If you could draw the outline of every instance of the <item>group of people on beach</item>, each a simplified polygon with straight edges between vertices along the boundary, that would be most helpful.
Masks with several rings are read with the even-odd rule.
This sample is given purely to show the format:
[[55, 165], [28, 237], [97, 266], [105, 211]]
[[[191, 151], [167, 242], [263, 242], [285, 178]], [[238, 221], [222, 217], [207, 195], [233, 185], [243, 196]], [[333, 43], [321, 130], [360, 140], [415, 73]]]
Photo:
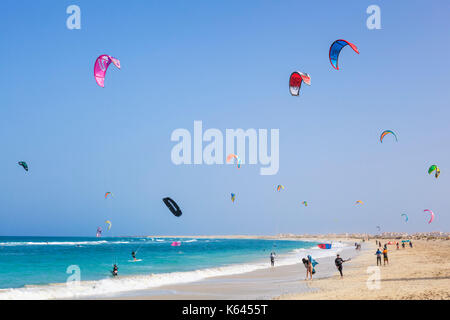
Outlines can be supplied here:
[[[393, 242], [389, 242], [386, 244], [382, 245], [381, 241], [376, 240], [376, 245], [378, 246], [377, 250], [375, 254], [377, 258], [377, 266], [381, 266], [381, 258], [383, 255], [383, 265], [384, 267], [387, 263], [389, 266], [388, 252], [387, 245], [389, 244], [393, 245], [394, 243]], [[414, 248], [413, 247], [412, 241], [408, 240], [406, 241], [402, 241], [402, 245], [403, 249], [406, 247], [405, 242], [409, 243], [410, 248]], [[397, 250], [399, 250], [399, 241], [395, 243]], [[380, 249], [383, 245], [383, 250], [381, 251]]]
[[[308, 255], [307, 258], [302, 258], [302, 262], [304, 265], [306, 269], [306, 281], [309, 277], [311, 281], [312, 279], [312, 275], [316, 273], [315, 269], [315, 265], [320, 264], [312, 258], [311, 255]], [[339, 254], [337, 254], [335, 261], [335, 265], [340, 274], [341, 278], [343, 278], [343, 263], [348, 261], [352, 259], [347, 259], [345, 260], [341, 258]]]

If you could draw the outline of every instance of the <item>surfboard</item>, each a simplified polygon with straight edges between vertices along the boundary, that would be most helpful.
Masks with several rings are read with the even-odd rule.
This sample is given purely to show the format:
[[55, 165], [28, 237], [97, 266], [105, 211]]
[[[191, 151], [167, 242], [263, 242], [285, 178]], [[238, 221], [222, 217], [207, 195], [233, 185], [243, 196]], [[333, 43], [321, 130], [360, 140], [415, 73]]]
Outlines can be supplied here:
[[134, 260], [127, 260], [130, 262], [138, 262], [143, 260], [141, 259], [138, 259]]

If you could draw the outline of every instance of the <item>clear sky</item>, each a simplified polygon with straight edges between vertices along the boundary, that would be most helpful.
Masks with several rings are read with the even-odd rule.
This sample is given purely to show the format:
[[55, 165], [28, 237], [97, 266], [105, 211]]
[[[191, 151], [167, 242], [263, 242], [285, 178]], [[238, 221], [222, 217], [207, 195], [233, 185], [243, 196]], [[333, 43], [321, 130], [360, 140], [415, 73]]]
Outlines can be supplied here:
[[[0, 220], [0, 235], [22, 235], [89, 236], [108, 219], [114, 224], [109, 235], [176, 234], [251, 234], [342, 232], [376, 232], [377, 224], [385, 231], [450, 231], [450, 102], [448, 54], [450, 50], [450, 1], [142, 1], [26, 1], [4, 0], [0, 2]], [[193, 120], [202, 120], [204, 129], [280, 129], [280, 167], [277, 175], [263, 176], [259, 174], [260, 165], [244, 165], [239, 170], [233, 165], [173, 165], [170, 155], [175, 143], [169, 139], [173, 130], [184, 127], [193, 133]], [[122, 70], [110, 66], [103, 89], [97, 86], [92, 74], [95, 58], [104, 52], [121, 60]], [[359, 56], [346, 46], [341, 53], [339, 71], [332, 69], [328, 59], [329, 45], [341, 37], [359, 47]], [[287, 85], [290, 73], [296, 70], [310, 73], [313, 85], [302, 87], [300, 98], [290, 96]], [[381, 30], [368, 30], [366, 8], [373, 3], [381, 7]], [[71, 3], [81, 7], [81, 30], [68, 30], [66, 9]], [[179, 219], [172, 216], [160, 199], [169, 195], [182, 207], [183, 215]], [[382, 145], [378, 136], [385, 129], [395, 130], [398, 143], [388, 136]], [[426, 173], [432, 163], [442, 168], [438, 180]], [[436, 212], [435, 221], [429, 226], [426, 207]], [[16, 162], [24, 160], [31, 170], [26, 173]], [[281, 183], [287, 188], [278, 194], [274, 188]], [[104, 200], [106, 190], [115, 193], [112, 199]], [[409, 214], [409, 223], [403, 223], [402, 213]], [[231, 191], [237, 194], [234, 205], [230, 200]], [[364, 200], [364, 206], [355, 206], [355, 200]], [[302, 200], [308, 200], [308, 208], [301, 205]]]

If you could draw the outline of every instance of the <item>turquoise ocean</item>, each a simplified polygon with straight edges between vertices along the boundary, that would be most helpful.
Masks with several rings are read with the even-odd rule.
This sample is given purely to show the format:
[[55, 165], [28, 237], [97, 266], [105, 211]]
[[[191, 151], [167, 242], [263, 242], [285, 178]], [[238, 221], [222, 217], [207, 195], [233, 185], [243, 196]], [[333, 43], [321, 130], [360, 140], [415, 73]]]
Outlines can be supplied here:
[[[128, 291], [153, 288], [168, 284], [191, 282], [215, 276], [236, 274], [269, 267], [269, 253], [275, 251], [277, 255], [277, 265], [295, 264], [308, 252], [314, 252], [316, 257], [334, 254], [334, 250], [318, 250], [316, 242], [286, 240], [193, 238], [107, 237], [99, 238], [77, 237], [0, 237], [0, 299], [41, 299], [86, 297], [100, 295], [117, 294]], [[110, 272], [113, 264], [118, 264], [119, 276], [113, 279]], [[137, 259], [142, 260], [134, 262], [131, 255], [132, 250], [136, 252]], [[173, 241], [181, 241], [181, 246], [171, 246]]]

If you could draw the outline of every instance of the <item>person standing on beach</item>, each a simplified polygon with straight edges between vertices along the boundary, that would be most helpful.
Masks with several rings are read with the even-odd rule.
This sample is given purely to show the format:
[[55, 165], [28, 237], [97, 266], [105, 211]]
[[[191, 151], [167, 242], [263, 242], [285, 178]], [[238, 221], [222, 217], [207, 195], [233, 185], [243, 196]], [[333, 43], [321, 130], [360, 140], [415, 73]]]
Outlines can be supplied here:
[[396, 246], [397, 250], [399, 250], [399, 243], [397, 241]]
[[380, 265], [381, 267], [381, 257], [382, 253], [378, 248], [376, 252], [377, 253], [375, 253], [377, 257], [377, 266]]
[[388, 259], [388, 251], [386, 247], [383, 251], [383, 254], [384, 259], [383, 261], [385, 266], [387, 261], [387, 264], [389, 264]]
[[343, 271], [342, 273], [343, 267], [343, 263], [348, 261], [351, 259], [344, 260], [341, 258], [339, 254], [337, 254], [337, 256], [335, 260], [335, 264], [339, 272], [340, 272], [341, 278], [343, 277]]
[[274, 267], [275, 255], [276, 254], [272, 251], [270, 255], [271, 266]]
[[412, 242], [410, 240], [409, 244], [410, 248], [413, 248]]
[[402, 247], [404, 250], [405, 246], [405, 243], [403, 241], [402, 243]]

